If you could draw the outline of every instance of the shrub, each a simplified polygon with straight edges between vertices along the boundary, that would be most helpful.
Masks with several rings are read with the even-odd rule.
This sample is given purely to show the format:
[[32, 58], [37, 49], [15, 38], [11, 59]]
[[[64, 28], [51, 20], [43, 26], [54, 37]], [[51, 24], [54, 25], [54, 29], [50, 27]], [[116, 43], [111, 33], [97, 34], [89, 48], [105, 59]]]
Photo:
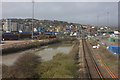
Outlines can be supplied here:
[[3, 77], [6, 78], [6, 77], [9, 78], [13, 78], [11, 77], [18, 78], [34, 78], [38, 75], [35, 73], [36, 66], [37, 67], [41, 62], [40, 58], [41, 59], [39, 56], [32, 53], [27, 53], [18, 58], [16, 62], [15, 61], [14, 65], [8, 67], [4, 65], [3, 70]]

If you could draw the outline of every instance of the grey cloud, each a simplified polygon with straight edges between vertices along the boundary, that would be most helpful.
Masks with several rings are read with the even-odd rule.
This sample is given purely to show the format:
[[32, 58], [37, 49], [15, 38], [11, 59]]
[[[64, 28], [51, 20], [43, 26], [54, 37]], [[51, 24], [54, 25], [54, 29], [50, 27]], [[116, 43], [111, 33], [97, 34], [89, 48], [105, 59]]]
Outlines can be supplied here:
[[[118, 14], [118, 7], [117, 2], [36, 2], [35, 5], [35, 18], [39, 19], [42, 20], [40, 19], [57, 20], [61, 20], [70, 22], [74, 22], [84, 24], [97, 25], [97, 17], [99, 14], [99, 25], [107, 25], [107, 12], [110, 12], [109, 23], [110, 26], [117, 26]], [[10, 2], [3, 3], [3, 18], [18, 17], [24, 18], [31, 17], [32, 17], [32, 3], [28, 2], [23, 2], [25, 3], [19, 2], [13, 2], [15, 3]]]

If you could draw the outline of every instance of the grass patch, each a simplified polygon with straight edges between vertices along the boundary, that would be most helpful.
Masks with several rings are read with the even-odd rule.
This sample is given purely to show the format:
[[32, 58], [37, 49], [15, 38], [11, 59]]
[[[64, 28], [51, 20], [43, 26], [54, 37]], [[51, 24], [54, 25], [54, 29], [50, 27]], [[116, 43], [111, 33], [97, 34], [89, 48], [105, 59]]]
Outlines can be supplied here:
[[92, 46], [97, 44], [97, 42], [95, 40], [91, 39], [88, 40], [89, 42]]
[[108, 38], [102, 38], [102, 40], [108, 40]]
[[75, 60], [69, 55], [61, 53], [58, 53], [57, 55], [53, 57], [53, 60], [45, 62], [44, 62], [40, 65], [38, 66], [37, 70], [36, 70], [39, 75], [40, 78], [71, 78], [75, 76], [77, 69], [75, 62]]
[[77, 62], [76, 57], [76, 56], [78, 53], [78, 45], [80, 44], [76, 43], [74, 44], [76, 45], [74, 45], [72, 50], [71, 50], [69, 54], [67, 54], [59, 53], [54, 56], [52, 60], [44, 62], [38, 66], [37, 70], [36, 68], [36, 73], [37, 73], [39, 78], [74, 78], [76, 77], [78, 68], [76, 62]]

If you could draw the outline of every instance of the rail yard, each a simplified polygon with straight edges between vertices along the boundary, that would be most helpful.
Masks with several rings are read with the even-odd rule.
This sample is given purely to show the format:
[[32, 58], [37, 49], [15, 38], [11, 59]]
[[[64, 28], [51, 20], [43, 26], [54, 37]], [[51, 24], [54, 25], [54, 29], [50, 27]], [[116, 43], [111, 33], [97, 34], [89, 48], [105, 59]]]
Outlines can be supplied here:
[[[118, 16], [119, 8], [118, 10], [118, 5], [120, 2], [102, 2], [98, 0], [98, 2], [90, 2], [75, 0], [65, 0], [67, 1], [59, 0], [57, 2], [54, 0], [49, 0], [53, 2], [35, 0], [29, 0], [22, 2], [4, 2], [3, 0], [0, 2], [2, 9], [2, 16], [0, 19], [1, 28], [0, 26], [0, 52], [1, 50], [0, 59], [0, 78], [3, 80], [61, 80], [120, 80], [120, 62], [119, 64], [120, 56], [120, 31], [118, 27], [120, 27]], [[97, 0], [92, 0], [95, 1]]]
[[[108, 58], [104, 55], [100, 53], [103, 53], [98, 50], [100, 49], [95, 49], [91, 47], [94, 45], [91, 45], [97, 42], [95, 40], [94, 43], [92, 43], [89, 41], [90, 40], [84, 37], [80, 37], [82, 38], [80, 40], [74, 38], [73, 41], [71, 37], [72, 42], [76, 42], [76, 39], [77, 41], [77, 45], [73, 45], [77, 47], [78, 44], [78, 49], [76, 53], [72, 52], [74, 53], [71, 53], [76, 55], [76, 63], [77, 63], [76, 65], [78, 66], [77, 70], [76, 74], [77, 72], [77, 78], [84, 79], [88, 79], [92, 80], [96, 79], [101, 80], [109, 80], [107, 79], [114, 80], [118, 80], [118, 72], [115, 71], [118, 71], [118, 65], [117, 67], [118, 61], [118, 55], [114, 55], [110, 57], [112, 57], [110, 61], [112, 62], [114, 60], [114, 63], [109, 63], [110, 62], [106, 63], [106, 62]], [[42, 56], [43, 54], [35, 51], [37, 51], [42, 50], [38, 47], [34, 47], [32, 50], [32, 48], [24, 50], [23, 52], [22, 49], [17, 52], [14, 52], [14, 51], [9, 54], [9, 53], [7, 54], [7, 51], [3, 53], [8, 55], [4, 55], [3, 56], [3, 62], [8, 63], [10, 61], [15, 62], [18, 60], [16, 59], [20, 57], [21, 54], [22, 56], [23, 55], [30, 52], [40, 54]], [[48, 44], [49, 42], [50, 40], [41, 40], [38, 44], [40, 44], [47, 41]], [[27, 45], [34, 42], [29, 40], [30, 41], [26, 41], [30, 43], [25, 43], [23, 44], [27, 46]], [[21, 44], [24, 42], [22, 41], [16, 44], [14, 42], [14, 45]], [[44, 48], [42, 49], [46, 49], [48, 48], [44, 46], [47, 45], [45, 42], [44, 44], [46, 45], [42, 45]], [[13, 60], [10, 60], [10, 57], [8, 62], [7, 59], [9, 56], [12, 57]], [[52, 53], [47, 52], [50, 56], [50, 53], [52, 56]], [[107, 65], [109, 64], [107, 63], [112, 64], [112, 66]], [[53, 40], [54, 41], [55, 39], [56, 38], [52, 39], [51, 40], [51, 41]], [[46, 53], [46, 52], [44, 52], [44, 56]], [[68, 42], [70, 40], [68, 39], [67, 39]], [[52, 43], [52, 44], [56, 44], [57, 43]], [[12, 44], [11, 42], [10, 46]], [[114, 59], [115, 57], [117, 59]], [[15, 64], [13, 63], [12, 63], [13, 65]], [[66, 40], [62, 40], [65, 41], [66, 41]], [[106, 53], [107, 55], [107, 50]], [[114, 67], [115, 69], [112, 68]], [[56, 42], [58, 43], [60, 42]], [[39, 46], [41, 46], [39, 45], [37, 45]], [[101, 44], [100, 46], [102, 46]], [[109, 52], [108, 54], [110, 54]], [[20, 54], [18, 55], [16, 54]], [[13, 58], [12, 56], [13, 54]], [[47, 58], [47, 55], [46, 56]]]
[[[33, 64], [37, 62], [38, 65], [35, 67], [35, 72], [31, 77], [35, 76], [37, 74], [40, 78], [62, 78], [76, 78], [80, 79], [99, 80], [109, 80], [107, 79], [114, 80], [118, 80], [119, 76], [119, 71], [118, 73], [119, 67], [119, 62], [118, 64], [119, 58], [119, 45], [117, 45], [119, 41], [118, 35], [120, 35], [118, 33], [113, 35], [113, 32], [107, 33], [98, 33], [90, 34], [86, 31], [90, 29], [88, 28], [82, 30], [84, 31], [80, 33], [79, 28], [73, 33], [68, 35], [60, 33], [56, 34], [53, 32], [46, 31], [41, 34], [39, 33], [33, 33], [32, 37], [32, 33], [16, 32], [2, 33], [1, 37], [2, 37], [1, 43], [2, 55], [0, 55], [4, 58], [2, 58], [3, 70], [3, 78], [10, 78], [14, 76], [16, 78], [28, 78], [26, 77], [29, 76], [27, 72], [21, 73], [18, 74], [23, 74], [25, 73], [27, 76], [24, 75], [23, 76], [19, 76], [16, 72], [11, 72], [13, 71], [17, 71], [13, 69], [16, 69], [21, 72], [18, 68], [19, 68], [21, 64], [25, 65], [29, 67], [30, 65], [26, 65], [26, 61], [27, 59], [31, 61], [33, 61], [33, 63], [28, 62], [28, 63]], [[32, 55], [33, 56], [40, 57], [40, 63], [39, 64], [39, 60], [34, 62], [35, 58], [33, 59]], [[62, 71], [57, 71], [57, 67], [60, 68], [66, 68], [61, 72]], [[69, 62], [69, 65], [65, 65], [64, 59], [65, 59], [66, 62]], [[25, 58], [25, 60], [21, 58], [26, 56], [30, 56]], [[42, 70], [40, 69], [44, 68], [41, 66], [47, 66]], [[21, 66], [21, 68], [25, 69], [26, 67]], [[84, 27], [80, 25], [79, 25], [78, 27]], [[38, 72], [36, 73], [36, 69], [38, 69]], [[72, 73], [72, 68], [74, 73], [73, 75]], [[52, 69], [51, 74], [49, 71]], [[60, 67], [61, 66], [58, 67], [58, 65], [63, 65]], [[20, 62], [18, 62], [22, 60], [24, 61]], [[16, 64], [18, 64], [17, 68]], [[51, 64], [51, 66], [49, 65], [47, 64]], [[30, 68], [30, 70], [32, 69], [34, 68]], [[95, 28], [91, 29], [94, 30], [94, 29]], [[31, 57], [31, 59], [28, 58]], [[102, 35], [105, 34], [107, 35]], [[59, 45], [61, 46], [56, 46]], [[68, 58], [64, 58], [65, 57], [66, 57]], [[65, 71], [68, 70], [67, 72]], [[69, 72], [71, 73], [66, 73]], [[9, 73], [11, 74], [6, 74]]]
[[[92, 49], [91, 47], [92, 47], [89, 43], [84, 37], [80, 42], [81, 45], [79, 46], [80, 48], [78, 62], [80, 64], [78, 64], [80, 68], [79, 67], [79, 72], [77, 73], [81, 74], [79, 76], [80, 78], [84, 78], [92, 80], [94, 79], [105, 80], [109, 80], [107, 79], [114, 80], [118, 80], [118, 76], [115, 76], [115, 75], [108, 67], [102, 58], [99, 53], [95, 53]], [[96, 55], [94, 54], [98, 54], [99, 58], [96, 58]], [[101, 61], [103, 63], [98, 62]], [[99, 61], [97, 60], [99, 59]]]

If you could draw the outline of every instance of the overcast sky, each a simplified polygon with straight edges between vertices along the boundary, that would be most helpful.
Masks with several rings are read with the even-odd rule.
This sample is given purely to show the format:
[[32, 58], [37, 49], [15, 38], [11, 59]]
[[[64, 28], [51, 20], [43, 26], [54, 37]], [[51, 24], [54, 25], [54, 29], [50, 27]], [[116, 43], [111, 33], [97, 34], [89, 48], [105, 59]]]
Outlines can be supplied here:
[[[96, 25], [107, 26], [105, 25], [113, 26], [117, 26], [118, 24], [118, 3], [116, 2], [35, 2], [35, 18], [41, 20], [56, 20], [72, 22], [83, 24]], [[28, 2], [4, 2], [2, 8], [2, 12], [3, 18], [31, 18], [32, 16], [32, 3]], [[109, 12], [109, 15], [106, 13]], [[97, 17], [98, 16], [100, 17]]]

